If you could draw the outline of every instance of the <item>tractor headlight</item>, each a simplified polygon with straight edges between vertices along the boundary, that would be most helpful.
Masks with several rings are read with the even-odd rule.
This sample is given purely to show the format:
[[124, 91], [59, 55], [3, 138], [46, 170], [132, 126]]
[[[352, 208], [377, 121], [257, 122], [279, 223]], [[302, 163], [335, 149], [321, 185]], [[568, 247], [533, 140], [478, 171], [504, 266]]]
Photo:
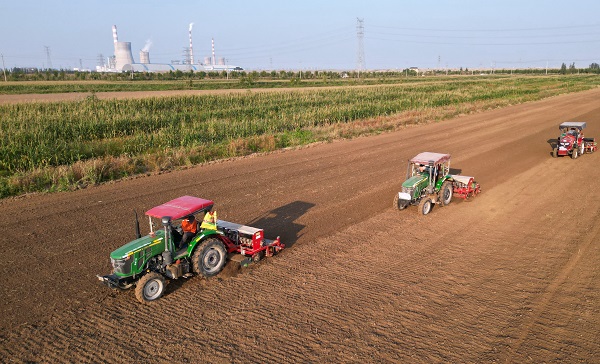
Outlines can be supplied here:
[[132, 259], [131, 261], [130, 256], [125, 257], [127, 258], [121, 259], [115, 259], [111, 258], [111, 264], [115, 273], [125, 274], [129, 274], [131, 270], [131, 265]]
[[408, 200], [408, 201], [412, 200], [413, 196], [414, 188], [402, 187], [402, 192], [399, 193], [399, 199], [402, 200]]

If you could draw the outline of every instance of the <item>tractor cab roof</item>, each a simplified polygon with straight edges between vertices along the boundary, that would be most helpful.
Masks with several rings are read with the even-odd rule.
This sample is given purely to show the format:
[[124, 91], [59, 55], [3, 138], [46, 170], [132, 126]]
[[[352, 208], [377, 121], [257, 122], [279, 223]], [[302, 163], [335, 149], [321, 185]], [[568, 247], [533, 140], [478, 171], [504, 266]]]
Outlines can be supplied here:
[[214, 203], [213, 201], [191, 196], [182, 196], [146, 211], [146, 215], [157, 218], [161, 218], [166, 216], [170, 216], [172, 220], [176, 220], [192, 214], [194, 214], [202, 210], [210, 210]]
[[450, 154], [445, 154], [429, 152], [420, 153], [408, 162], [417, 164], [423, 164], [427, 165], [431, 160], [435, 164], [439, 164], [449, 162], [451, 157]]
[[586, 127], [586, 122], [564, 122], [559, 125], [559, 129], [566, 129], [575, 128], [581, 131], [583, 129]]

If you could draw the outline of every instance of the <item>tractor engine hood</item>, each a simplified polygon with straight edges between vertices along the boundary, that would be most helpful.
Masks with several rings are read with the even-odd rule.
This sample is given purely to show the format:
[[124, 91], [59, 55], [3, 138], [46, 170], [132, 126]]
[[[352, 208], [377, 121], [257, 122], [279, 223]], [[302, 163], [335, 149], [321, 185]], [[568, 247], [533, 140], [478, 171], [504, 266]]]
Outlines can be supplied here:
[[427, 183], [428, 177], [426, 176], [420, 175], [416, 175], [406, 180], [402, 185], [402, 187], [407, 188], [414, 188], [418, 186], [423, 184], [426, 185]]
[[164, 230], [157, 230], [151, 235], [143, 236], [128, 243], [113, 251], [110, 255], [111, 260], [121, 260], [130, 258], [134, 253], [152, 246], [159, 244], [164, 244]]
[[566, 135], [560, 137], [560, 142], [563, 143], [567, 143], [571, 144], [575, 141], [575, 137], [574, 136], [570, 134], [566, 134]]

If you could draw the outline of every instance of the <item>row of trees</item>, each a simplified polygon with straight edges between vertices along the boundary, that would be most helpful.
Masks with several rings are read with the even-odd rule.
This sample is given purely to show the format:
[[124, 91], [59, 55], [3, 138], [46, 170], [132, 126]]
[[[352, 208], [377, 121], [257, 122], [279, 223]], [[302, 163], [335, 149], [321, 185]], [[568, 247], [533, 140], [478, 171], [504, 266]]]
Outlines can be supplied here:
[[6, 70], [6, 79], [11, 81], [28, 80], [32, 81], [41, 80], [53, 81], [92, 80], [120, 81], [133, 80], [192, 80], [215, 79], [237, 79], [243, 82], [261, 79], [266, 80], [291, 80], [295, 82], [305, 79], [316, 80], [320, 79], [363, 78], [393, 78], [422, 75], [468, 75], [484, 73], [503, 74], [564, 74], [587, 73], [600, 74], [600, 67], [599, 63], [592, 63], [588, 68], [576, 68], [574, 63], [568, 66], [563, 62], [560, 69], [515, 69], [471, 70], [464, 68], [449, 70], [429, 70], [425, 72], [412, 69], [385, 71], [302, 71], [289, 71], [284, 70], [276, 71], [219, 71], [192, 71], [186, 72], [179, 70], [162, 73], [155, 73], [141, 72], [132, 74], [124, 72], [120, 73], [108, 72], [104, 73], [96, 72], [85, 72], [66, 70], [43, 70], [35, 68], [14, 68]]
[[[562, 63], [559, 73], [564, 74], [571, 74], [580, 73], [582, 70], [576, 68], [574, 61], [570, 66], [569, 64], [568, 70], [565, 63]], [[586, 74], [587, 73], [600, 73], [600, 65], [597, 63], [593, 63], [588, 67], [589, 68], [584, 70]]]

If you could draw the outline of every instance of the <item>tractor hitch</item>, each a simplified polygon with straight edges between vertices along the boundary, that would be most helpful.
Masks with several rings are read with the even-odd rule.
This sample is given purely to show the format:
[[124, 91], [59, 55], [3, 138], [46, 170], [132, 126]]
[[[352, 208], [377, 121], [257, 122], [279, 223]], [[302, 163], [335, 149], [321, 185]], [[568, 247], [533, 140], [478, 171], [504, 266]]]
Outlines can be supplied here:
[[131, 286], [131, 282], [129, 282], [129, 279], [125, 279], [118, 276], [114, 274], [109, 274], [111, 275], [107, 275], [103, 276], [97, 275], [97, 277], [101, 282], [109, 287], [109, 288], [116, 289], [116, 288], [123, 289], [129, 288]]

